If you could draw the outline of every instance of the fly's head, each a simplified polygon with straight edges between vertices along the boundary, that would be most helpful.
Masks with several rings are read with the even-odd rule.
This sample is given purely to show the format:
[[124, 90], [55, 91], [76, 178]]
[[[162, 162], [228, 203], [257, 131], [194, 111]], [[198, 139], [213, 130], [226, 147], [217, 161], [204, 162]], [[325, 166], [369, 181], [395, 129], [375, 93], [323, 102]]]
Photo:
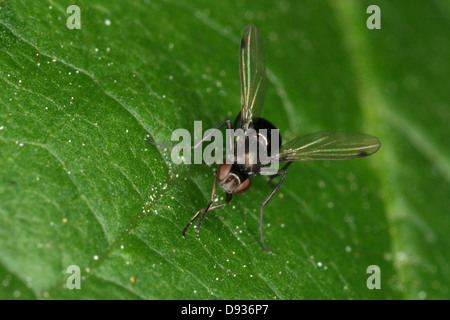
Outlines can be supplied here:
[[234, 165], [230, 164], [221, 164], [217, 171], [217, 178], [220, 188], [224, 191], [229, 194], [237, 194], [242, 193], [248, 190], [251, 184], [251, 180], [241, 171]]

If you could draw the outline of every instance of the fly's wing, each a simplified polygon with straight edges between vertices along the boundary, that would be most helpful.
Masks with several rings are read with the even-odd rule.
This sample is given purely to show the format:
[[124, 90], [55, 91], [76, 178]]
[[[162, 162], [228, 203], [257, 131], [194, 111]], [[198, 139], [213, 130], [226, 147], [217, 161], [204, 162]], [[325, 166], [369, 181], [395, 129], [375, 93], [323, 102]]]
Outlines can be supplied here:
[[342, 160], [362, 158], [372, 155], [380, 148], [381, 144], [378, 138], [365, 134], [353, 132], [320, 132], [297, 138], [286, 143], [280, 149], [280, 153], [275, 158], [280, 162], [319, 160]]
[[261, 40], [257, 28], [251, 24], [245, 28], [242, 35], [240, 47], [240, 57], [239, 61], [241, 100], [241, 111], [240, 128], [246, 130], [252, 127], [252, 118], [257, 117], [259, 114], [263, 104], [265, 88], [265, 82], [266, 74], [264, 53]]

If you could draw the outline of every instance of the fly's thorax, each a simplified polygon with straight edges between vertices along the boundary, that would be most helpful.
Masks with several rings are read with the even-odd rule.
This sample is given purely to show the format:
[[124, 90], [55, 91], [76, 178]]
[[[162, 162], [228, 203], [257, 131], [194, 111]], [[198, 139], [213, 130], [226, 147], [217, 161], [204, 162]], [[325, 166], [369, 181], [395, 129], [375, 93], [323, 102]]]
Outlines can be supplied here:
[[[281, 137], [275, 126], [268, 121], [262, 118], [256, 118], [251, 122], [252, 127], [248, 129], [244, 128], [237, 128], [234, 132], [234, 145], [230, 157], [227, 158], [227, 163], [239, 164], [245, 166], [245, 171], [250, 175], [257, 175], [260, 168], [269, 165], [273, 160], [271, 157], [278, 154], [281, 143]], [[238, 124], [236, 120], [240, 120], [240, 113], [235, 121], [235, 125]]]
[[231, 193], [235, 194], [242, 193], [248, 190], [251, 184], [251, 181], [248, 175], [243, 171], [235, 164], [223, 164], [218, 167], [217, 173], [217, 178], [220, 188], [227, 193], [231, 194]]
[[[250, 136], [240, 137], [235, 141], [234, 150], [234, 156], [229, 163], [238, 164], [248, 168], [244, 171], [253, 171], [261, 166], [262, 161], [261, 155], [267, 155], [267, 138], [259, 133], [255, 133], [255, 135]], [[249, 169], [254, 167], [256, 169]]]

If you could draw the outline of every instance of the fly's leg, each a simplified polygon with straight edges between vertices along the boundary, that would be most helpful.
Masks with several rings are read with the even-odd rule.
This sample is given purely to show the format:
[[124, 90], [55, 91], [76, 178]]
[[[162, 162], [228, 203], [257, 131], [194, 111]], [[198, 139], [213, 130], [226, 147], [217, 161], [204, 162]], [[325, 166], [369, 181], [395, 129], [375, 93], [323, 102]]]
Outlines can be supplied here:
[[[268, 183], [270, 187], [274, 188], [275, 186], [273, 182], [272, 184], [272, 180], [278, 176], [279, 175], [281, 175], [277, 172], [276, 174], [268, 177], [267, 180]], [[291, 162], [289, 162], [283, 166], [279, 171], [283, 171], [282, 170], [286, 171], [288, 167], [293, 163]]]
[[198, 225], [196, 226], [196, 230], [199, 231], [199, 229], [205, 217], [207, 212], [214, 209], [224, 206], [230, 202], [232, 198], [232, 194], [227, 193], [226, 200], [225, 202], [217, 205], [212, 205], [214, 201], [214, 197], [216, 192], [216, 185], [217, 177], [215, 174], [213, 188], [212, 190], [211, 199], [207, 207], [200, 210], [194, 215], [185, 227], [182, 232], [183, 238], [185, 237], [185, 233], [188, 227], [198, 218], [201, 213], [202, 215]]
[[157, 143], [153, 141], [147, 136], [146, 135], [145, 140], [151, 144], [156, 146], [159, 147], [173, 149], [184, 149], [182, 148], [189, 149], [195, 149], [202, 145], [202, 143], [208, 140], [214, 134], [216, 130], [219, 130], [222, 126], [227, 125], [229, 129], [232, 129], [232, 121], [230, 120], [225, 120], [216, 127], [215, 130], [211, 130], [208, 135], [207, 135], [201, 140], [194, 145], [192, 146], [170, 146]]
[[287, 174], [286, 169], [290, 164], [291, 163], [288, 163], [274, 175], [284, 175], [266, 199], [261, 205], [260, 210], [260, 220], [259, 229], [261, 242], [264, 248], [269, 254], [273, 252], [266, 246], [266, 245], [264, 240], [262, 227], [263, 225], [263, 212], [264, 208], [274, 195], [276, 192], [280, 187], [286, 177]]
[[226, 205], [230, 202], [232, 198], [232, 194], [227, 193], [226, 196], [226, 201], [223, 203], [213, 206], [211, 206], [207, 211], [206, 209], [202, 216], [197, 226], [196, 227], [196, 231], [199, 231], [201, 225], [206, 215], [206, 213], [212, 210]]

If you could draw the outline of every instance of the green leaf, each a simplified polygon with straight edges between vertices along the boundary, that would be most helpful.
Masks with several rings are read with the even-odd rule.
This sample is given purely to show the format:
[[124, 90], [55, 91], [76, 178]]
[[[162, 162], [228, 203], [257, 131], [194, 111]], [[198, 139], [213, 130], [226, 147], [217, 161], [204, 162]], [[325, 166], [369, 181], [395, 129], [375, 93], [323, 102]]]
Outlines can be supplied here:
[[[449, 212], [450, 152], [448, 148], [450, 47], [447, 33], [450, 8], [444, 1], [408, 2], [339, 0], [335, 1], [232, 2], [188, 1], [76, 1], [81, 10], [81, 29], [67, 29], [69, 1], [0, 1], [0, 271], [1, 299], [446, 299], [450, 283], [449, 262]], [[259, 240], [259, 206], [271, 191], [264, 176], [254, 178], [249, 192], [235, 196], [228, 206], [209, 212], [198, 234], [191, 226], [183, 240], [180, 232], [194, 214], [209, 203], [215, 168], [204, 165], [174, 165], [170, 160], [170, 152], [147, 144], [144, 136], [169, 145], [172, 130], [183, 127], [192, 132], [194, 120], [201, 120], [205, 131], [227, 118], [234, 119], [239, 111], [238, 49], [241, 32], [248, 23], [255, 23], [263, 39], [267, 67], [267, 87], [263, 116], [279, 127], [284, 141], [317, 131], [342, 130], [365, 132], [381, 138], [382, 149], [371, 158], [339, 162], [305, 162], [292, 164], [282, 187], [264, 210], [264, 236], [274, 254], [266, 254]], [[373, 3], [381, 8], [381, 30], [368, 30], [366, 8]], [[74, 264], [81, 268], [81, 290], [67, 288], [67, 268]], [[381, 289], [370, 290], [366, 283], [369, 265], [380, 266]]]

